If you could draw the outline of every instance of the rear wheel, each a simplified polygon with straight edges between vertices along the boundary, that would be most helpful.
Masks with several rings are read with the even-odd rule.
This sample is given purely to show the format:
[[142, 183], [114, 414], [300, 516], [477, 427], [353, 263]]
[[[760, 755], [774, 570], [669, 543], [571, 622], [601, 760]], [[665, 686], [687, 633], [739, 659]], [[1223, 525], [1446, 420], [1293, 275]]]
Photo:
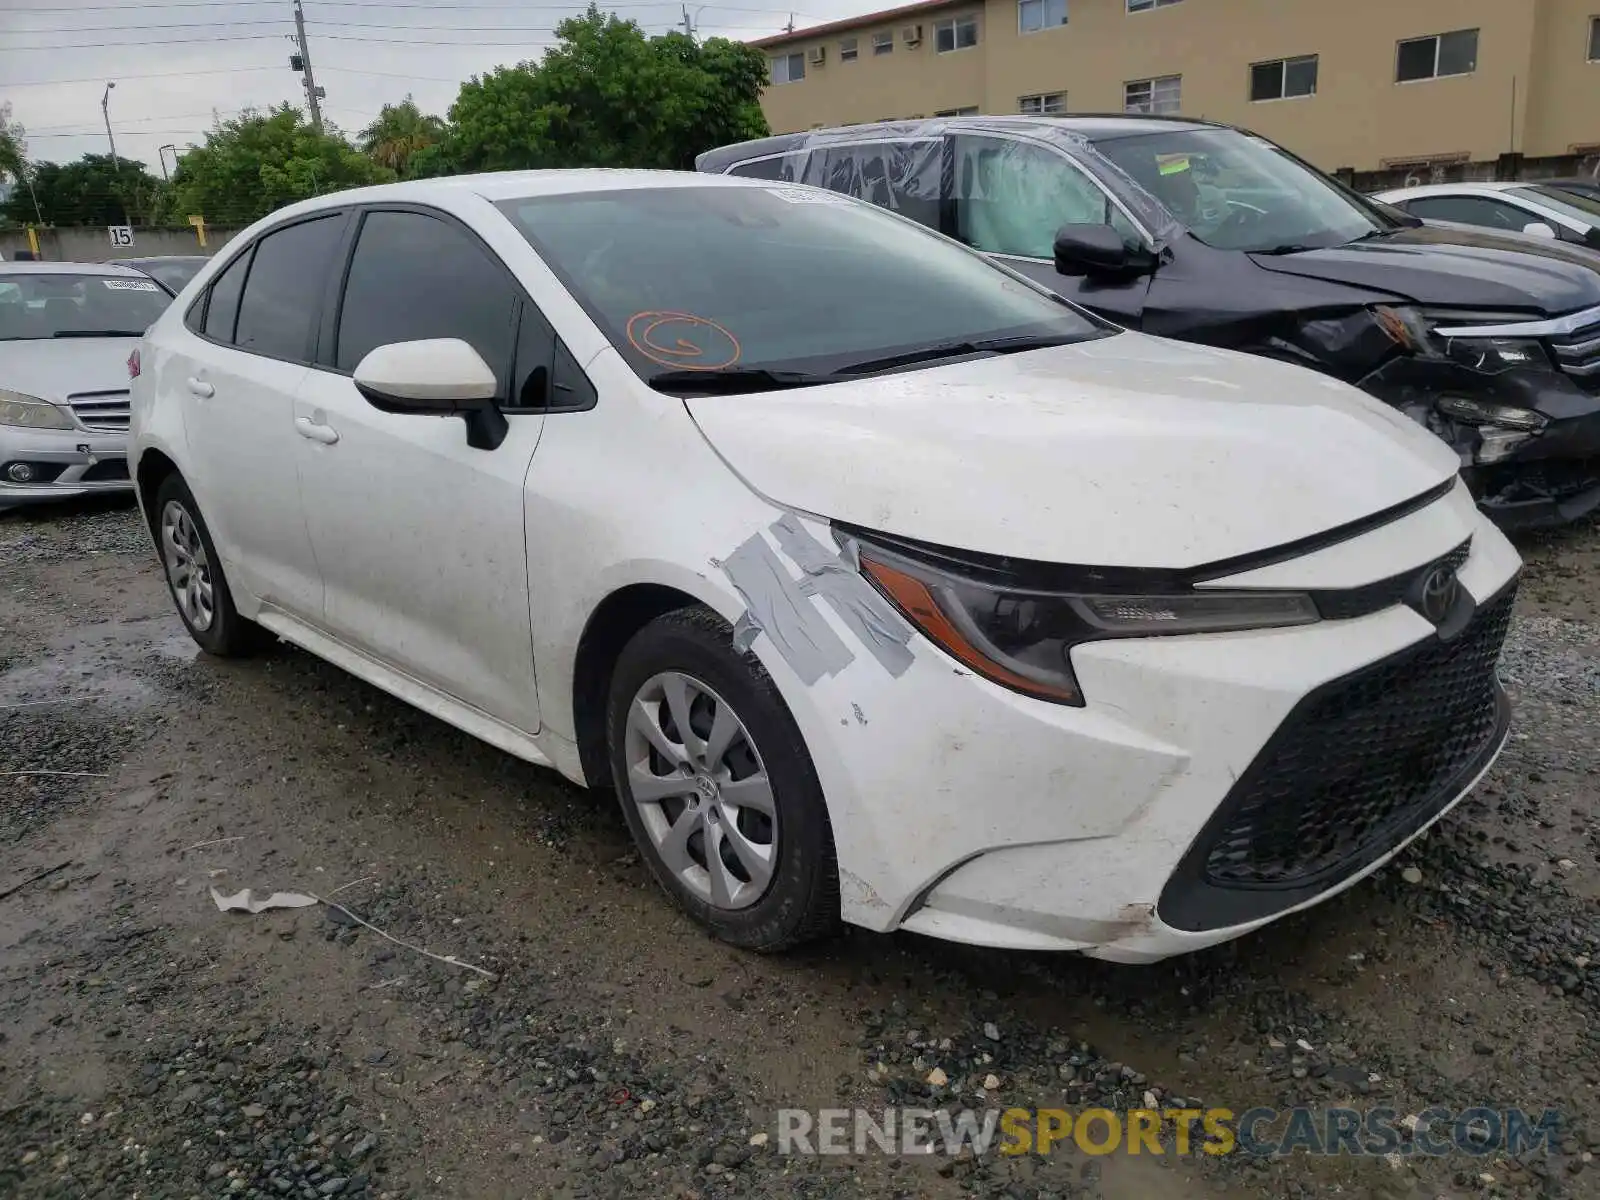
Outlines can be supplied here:
[[181, 619], [196, 642], [209, 653], [220, 656], [240, 656], [262, 648], [272, 640], [264, 629], [238, 615], [208, 530], [189, 489], [175, 473], [162, 482], [155, 499], [155, 534], [168, 585]]
[[837, 869], [825, 804], [808, 751], [775, 685], [753, 655], [734, 651], [729, 625], [708, 609], [697, 607], [666, 614], [641, 630], [624, 649], [612, 678], [608, 711], [608, 744], [614, 781], [631, 833], [658, 880], [691, 916], [728, 942], [759, 951], [777, 951], [836, 929], [839, 911]]

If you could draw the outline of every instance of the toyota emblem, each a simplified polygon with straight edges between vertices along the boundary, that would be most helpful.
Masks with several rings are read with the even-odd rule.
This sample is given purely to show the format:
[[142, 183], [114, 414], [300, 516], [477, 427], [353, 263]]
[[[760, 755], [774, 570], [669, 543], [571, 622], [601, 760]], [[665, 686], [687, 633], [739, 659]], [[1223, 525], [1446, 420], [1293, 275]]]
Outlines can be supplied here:
[[1423, 579], [1418, 597], [1418, 605], [1421, 615], [1436, 626], [1442, 625], [1454, 609], [1460, 592], [1460, 584], [1454, 569], [1445, 563], [1434, 567]]

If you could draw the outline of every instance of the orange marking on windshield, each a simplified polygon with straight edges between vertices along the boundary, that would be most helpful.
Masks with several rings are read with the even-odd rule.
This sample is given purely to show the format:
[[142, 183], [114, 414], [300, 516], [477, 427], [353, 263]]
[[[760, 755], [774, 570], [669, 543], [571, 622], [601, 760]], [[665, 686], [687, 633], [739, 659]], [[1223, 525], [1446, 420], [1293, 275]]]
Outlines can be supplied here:
[[[647, 310], [631, 316], [626, 327], [626, 335], [631, 346], [644, 356], [663, 365], [685, 370], [710, 371], [723, 369], [739, 361], [742, 351], [739, 341], [731, 331], [716, 321], [692, 314], [665, 310]], [[727, 344], [715, 351], [688, 336], [691, 330], [710, 331], [705, 338], [715, 348], [718, 337]]]

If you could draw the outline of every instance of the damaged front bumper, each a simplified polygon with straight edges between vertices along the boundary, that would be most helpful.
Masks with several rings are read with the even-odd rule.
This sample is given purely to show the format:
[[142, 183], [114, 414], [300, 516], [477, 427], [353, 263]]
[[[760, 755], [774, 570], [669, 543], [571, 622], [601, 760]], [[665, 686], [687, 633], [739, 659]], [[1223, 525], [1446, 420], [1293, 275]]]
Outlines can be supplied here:
[[1358, 383], [1365, 391], [1401, 410], [1453, 446], [1461, 457], [1462, 474], [1485, 513], [1502, 529], [1511, 532], [1566, 525], [1600, 509], [1600, 374], [1591, 379], [1567, 374], [1545, 359], [1488, 374], [1455, 359], [1396, 357]]

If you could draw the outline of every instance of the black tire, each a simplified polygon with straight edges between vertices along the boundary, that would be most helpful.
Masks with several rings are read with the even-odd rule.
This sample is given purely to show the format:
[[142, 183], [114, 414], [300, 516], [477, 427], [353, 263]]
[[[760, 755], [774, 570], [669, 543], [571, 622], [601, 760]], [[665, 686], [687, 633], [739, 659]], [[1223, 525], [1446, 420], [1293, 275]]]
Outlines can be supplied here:
[[[263, 628], [239, 615], [233, 601], [211, 536], [192, 494], [180, 476], [172, 473], [164, 479], [157, 491], [153, 508], [152, 527], [168, 588], [179, 616], [193, 639], [206, 652], [221, 657], [242, 657], [258, 651], [272, 644], [275, 639]], [[170, 506], [177, 506], [188, 518], [204, 550], [205, 562], [201, 569], [209, 580], [211, 601], [209, 622], [203, 622], [192, 616], [180, 594], [174, 579], [171, 544], [164, 535], [164, 522]]]
[[[727, 943], [760, 952], [776, 952], [836, 932], [840, 922], [839, 885], [833, 839], [822, 790], [803, 738], [773, 681], [754, 655], [733, 649], [731, 627], [710, 609], [699, 605], [665, 614], [641, 629], [623, 649], [611, 677], [607, 710], [607, 746], [616, 792], [634, 841], [660, 884], [690, 916]], [[680, 672], [710, 687], [729, 706], [743, 726], [771, 788], [775, 833], [772, 874], [758, 900], [736, 909], [718, 907], [694, 891], [668, 867], [652, 839], [630, 785], [625, 727], [633, 700], [650, 681], [665, 672]], [[703, 866], [706, 842], [698, 843]]]

